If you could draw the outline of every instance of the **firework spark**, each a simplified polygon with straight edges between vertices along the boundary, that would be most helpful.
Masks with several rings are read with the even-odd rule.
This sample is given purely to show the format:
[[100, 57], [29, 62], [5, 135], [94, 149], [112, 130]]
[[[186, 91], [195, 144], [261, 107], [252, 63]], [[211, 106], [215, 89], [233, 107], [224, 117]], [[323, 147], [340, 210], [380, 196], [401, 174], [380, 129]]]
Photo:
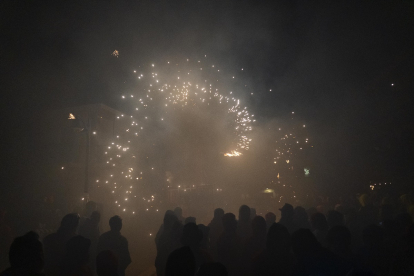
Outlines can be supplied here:
[[111, 55], [117, 58], [119, 57], [119, 51], [118, 50], [114, 50]]

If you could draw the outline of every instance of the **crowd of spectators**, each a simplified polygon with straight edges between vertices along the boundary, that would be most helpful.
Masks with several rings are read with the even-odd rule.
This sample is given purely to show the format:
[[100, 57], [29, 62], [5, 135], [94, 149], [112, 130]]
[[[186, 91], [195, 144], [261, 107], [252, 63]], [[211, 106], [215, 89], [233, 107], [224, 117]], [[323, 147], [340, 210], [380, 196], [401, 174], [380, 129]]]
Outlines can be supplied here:
[[[287, 203], [277, 211], [267, 213], [263, 216], [257, 215], [255, 209], [245, 205], [240, 206], [237, 216], [220, 208], [215, 209], [211, 221], [208, 225], [198, 224], [195, 217], [184, 217], [181, 208], [167, 210], [155, 238], [157, 252], [155, 262], [157, 276], [179, 275], [183, 276], [234, 275], [394, 275], [414, 275], [414, 235], [413, 214], [414, 206], [408, 195], [401, 196], [398, 201], [383, 200], [377, 205], [367, 194], [359, 195], [359, 206], [352, 206], [344, 204], [335, 204], [333, 208], [318, 206], [307, 208], [299, 206], [294, 207]], [[94, 210], [88, 218], [81, 219], [78, 214], [72, 213], [64, 216], [57, 231], [48, 235], [40, 242], [38, 233], [32, 231], [14, 239], [8, 251], [9, 268], [2, 272], [0, 276], [15, 275], [41, 275], [124, 276], [126, 269], [131, 262], [127, 239], [121, 234], [122, 220], [118, 215], [109, 219], [110, 231], [101, 234], [99, 229], [100, 213]], [[10, 238], [10, 230], [4, 223], [0, 223], [0, 229], [3, 234], [1, 243]]]

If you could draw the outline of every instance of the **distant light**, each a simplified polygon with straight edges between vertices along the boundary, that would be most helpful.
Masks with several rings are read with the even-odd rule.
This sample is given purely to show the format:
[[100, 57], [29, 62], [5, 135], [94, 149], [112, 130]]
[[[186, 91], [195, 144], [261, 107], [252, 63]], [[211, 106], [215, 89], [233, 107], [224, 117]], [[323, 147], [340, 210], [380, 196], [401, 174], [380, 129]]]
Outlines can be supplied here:
[[391, 83], [391, 86], [394, 86], [394, 83]]
[[96, 132], [94, 130], [93, 134], [96, 135]]
[[84, 198], [82, 198], [82, 201], [84, 201]]
[[61, 167], [62, 171], [64, 168], [65, 167]]
[[71, 113], [69, 113], [69, 118], [67, 119], [76, 119], [76, 117]]

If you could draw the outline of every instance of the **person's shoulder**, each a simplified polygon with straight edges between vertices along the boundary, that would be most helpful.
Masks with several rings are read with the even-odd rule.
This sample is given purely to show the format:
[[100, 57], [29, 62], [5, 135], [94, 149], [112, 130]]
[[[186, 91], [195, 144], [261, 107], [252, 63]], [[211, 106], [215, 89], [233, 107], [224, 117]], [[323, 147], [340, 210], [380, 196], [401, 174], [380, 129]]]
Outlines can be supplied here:
[[99, 238], [99, 239], [103, 239], [107, 238], [111, 236], [111, 231], [107, 231], [107, 232], [102, 233]]
[[119, 237], [121, 241], [126, 242], [127, 244], [128, 241], [126, 237], [122, 235], [119, 236]]

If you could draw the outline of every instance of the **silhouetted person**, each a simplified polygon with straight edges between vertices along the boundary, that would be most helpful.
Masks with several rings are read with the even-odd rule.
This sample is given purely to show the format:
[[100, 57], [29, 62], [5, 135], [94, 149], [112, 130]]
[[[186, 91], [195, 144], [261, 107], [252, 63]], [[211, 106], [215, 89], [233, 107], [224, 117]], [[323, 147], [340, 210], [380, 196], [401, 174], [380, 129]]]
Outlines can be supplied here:
[[205, 224], [198, 224], [197, 226], [198, 228], [201, 232], [203, 236], [203, 237], [200, 243], [200, 248], [204, 249], [205, 250], [209, 251], [210, 247], [210, 244], [209, 239], [210, 241], [209, 235], [210, 229], [209, 227], [204, 225]]
[[330, 210], [329, 212], [328, 210], [327, 216], [326, 218], [329, 229], [335, 226], [341, 225], [339, 226], [341, 226], [345, 225], [344, 220], [344, 216], [343, 214], [339, 212], [334, 210]]
[[250, 275], [291, 275], [293, 268], [293, 257], [290, 253], [291, 244], [291, 240], [290, 235], [286, 227], [278, 223], [274, 223], [270, 228], [267, 234], [266, 249], [257, 256], [253, 262], [252, 270]]
[[246, 205], [242, 205], [239, 209], [239, 219], [237, 225], [237, 233], [238, 237], [244, 240], [251, 236], [252, 233], [250, 215], [251, 217], [251, 212], [250, 208]]
[[240, 265], [239, 263], [241, 255], [241, 250], [242, 246], [241, 243], [241, 239], [237, 235], [237, 222], [234, 214], [230, 213], [226, 213], [222, 218], [223, 224], [223, 232], [218, 240], [217, 244], [218, 256], [218, 261], [223, 264], [227, 268], [229, 275], [239, 275]]
[[191, 250], [188, 246], [185, 246], [180, 248], [173, 251], [169, 256], [166, 265], [165, 272], [165, 276], [194, 276], [196, 271], [196, 267], [195, 260], [194, 256]]
[[181, 242], [183, 246], [187, 246], [191, 249], [195, 259], [196, 269], [198, 269], [201, 265], [202, 264], [212, 261], [211, 257], [209, 255], [206, 250], [202, 249], [200, 245], [203, 238], [203, 234], [202, 234], [201, 230], [199, 230], [196, 224], [191, 222], [186, 224], [183, 228], [183, 233], [182, 235]]
[[404, 245], [396, 252], [394, 257], [392, 258], [390, 271], [390, 275], [398, 275], [403, 276], [414, 275], [414, 225], [411, 225], [407, 231], [406, 235], [403, 240], [404, 240]]
[[98, 242], [98, 247], [97, 251], [99, 255], [99, 253], [104, 250], [110, 250], [117, 256], [118, 260], [118, 276], [125, 276], [125, 271], [128, 266], [131, 262], [130, 254], [129, 252], [127, 239], [123, 236], [122, 236], [120, 232], [122, 228], [122, 220], [119, 216], [115, 216], [110, 218], [109, 223], [111, 230], [101, 235]]
[[182, 208], [178, 207], [177, 206], [174, 210], [174, 213], [177, 218], [179, 222], [184, 223], [185, 218], [182, 215]]
[[96, 258], [96, 271], [98, 276], [118, 276], [118, 261], [117, 257], [112, 251], [108, 250], [104, 250], [99, 253]]
[[339, 267], [340, 267], [339, 271], [343, 271], [344, 274], [352, 270], [356, 271], [360, 271], [361, 267], [360, 263], [353, 254], [351, 248], [351, 234], [348, 228], [342, 225], [338, 225], [333, 227], [328, 231], [327, 236], [327, 241], [330, 249], [339, 259]]
[[10, 247], [9, 254], [10, 268], [9, 268], [0, 274], [2, 276], [24, 276], [28, 275], [32, 276], [39, 276], [44, 275], [42, 272], [44, 267], [43, 248], [42, 244], [39, 240], [39, 236], [34, 232], [29, 232], [23, 236], [16, 238], [12, 243]]
[[[84, 222], [84, 224], [80, 226], [79, 231], [79, 235], [80, 235], [86, 238], [90, 239], [91, 243], [90, 250], [90, 258], [91, 260], [95, 260], [97, 254], [96, 249], [97, 251], [97, 246], [100, 234], [99, 226], [100, 218], [100, 213], [97, 211], [93, 211], [90, 218], [87, 218]], [[95, 269], [95, 262], [91, 262], [91, 267], [94, 271]]]
[[185, 225], [189, 223], [193, 223], [196, 224], [196, 218], [194, 217], [190, 217], [192, 216], [185, 218], [184, 222], [184, 226]]
[[155, 265], [157, 272], [157, 276], [163, 276], [165, 271], [166, 262], [170, 253], [181, 246], [180, 240], [182, 233], [182, 226], [175, 215], [171, 210], [167, 210], [165, 214], [163, 221], [163, 225], [161, 226], [159, 231], [155, 240], [157, 249], [157, 255], [155, 261]]
[[68, 214], [65, 216], [63, 218], [60, 226], [56, 233], [51, 234], [45, 237], [43, 241], [44, 248], [45, 264], [45, 274], [48, 276], [60, 275], [60, 268], [64, 257], [66, 253], [66, 244], [72, 237], [76, 236], [76, 232], [79, 222], [80, 218], [78, 214], [72, 213], [74, 214]]
[[299, 206], [297, 206], [294, 210], [294, 214], [293, 221], [294, 225], [298, 227], [299, 228], [311, 229], [311, 228], [308, 215], [306, 211], [303, 207]]
[[358, 221], [361, 231], [366, 226], [371, 224], [375, 224], [378, 223], [378, 209], [373, 205], [372, 200], [367, 194], [363, 194], [359, 197], [359, 201], [361, 205], [361, 206], [358, 212]]
[[66, 253], [62, 263], [60, 275], [65, 276], [93, 276], [92, 270], [90, 268], [88, 264], [89, 260], [89, 249], [91, 244], [90, 240], [79, 235], [73, 237], [67, 242], [66, 247]]
[[389, 271], [390, 259], [390, 254], [386, 249], [384, 245], [384, 231], [381, 227], [374, 224], [371, 224], [364, 229], [362, 234], [363, 242], [363, 247], [359, 250], [358, 254], [365, 267], [369, 269], [367, 270], [377, 275], [388, 275]]
[[256, 213], [256, 209], [254, 208], [250, 208], [250, 220], [253, 220], [254, 218], [257, 214]]
[[339, 272], [340, 264], [339, 260], [331, 253], [320, 245], [316, 238], [309, 229], [300, 229], [292, 234], [292, 248], [297, 261], [294, 274], [299, 276], [312, 275], [345, 275]]
[[362, 229], [358, 221], [358, 214], [355, 208], [346, 208], [344, 212], [344, 216], [345, 226], [347, 226], [350, 231], [353, 238], [353, 247], [356, 248], [361, 246], [362, 244]]
[[228, 274], [226, 267], [222, 264], [217, 262], [215, 262], [211, 263], [203, 264], [200, 268], [197, 274], [197, 276], [227, 276]]
[[220, 208], [218, 208], [214, 210], [214, 216], [210, 223], [209, 222], [208, 226], [210, 229], [209, 233], [210, 243], [210, 251], [212, 255], [216, 260], [217, 256], [217, 242], [223, 230], [223, 227], [222, 218], [224, 215], [224, 210]]
[[293, 220], [294, 216], [294, 210], [292, 205], [287, 203], [280, 209], [279, 209], [281, 212], [281, 218], [279, 222], [281, 224], [286, 227], [290, 234], [291, 234], [297, 230], [299, 228], [295, 224]]
[[265, 216], [266, 223], [267, 227], [267, 232], [273, 224], [274, 223], [276, 222], [276, 215], [272, 212], [268, 212]]
[[169, 221], [173, 221], [171, 223], [172, 226], [173, 222], [178, 221], [178, 219], [175, 214], [172, 210], [167, 210], [164, 215], [163, 222], [160, 226], [160, 227], [155, 237], [155, 242], [157, 247], [161, 234], [164, 232], [165, 222], [166, 217], [170, 218], [169, 219]]
[[317, 213], [318, 212], [316, 208], [317, 207], [311, 207], [307, 210], [308, 218], [311, 218], [313, 214]]
[[327, 247], [326, 234], [327, 236], [328, 229], [328, 225], [325, 217], [321, 212], [320, 214], [319, 212], [312, 215], [311, 220], [312, 231], [315, 236], [320, 244], [325, 247]]
[[266, 222], [264, 218], [260, 216], [256, 216], [252, 221], [252, 236], [247, 239], [244, 245], [242, 260], [242, 264], [241, 265], [245, 267], [242, 271], [243, 275], [250, 275], [252, 261], [257, 255], [265, 249], [266, 239]]

